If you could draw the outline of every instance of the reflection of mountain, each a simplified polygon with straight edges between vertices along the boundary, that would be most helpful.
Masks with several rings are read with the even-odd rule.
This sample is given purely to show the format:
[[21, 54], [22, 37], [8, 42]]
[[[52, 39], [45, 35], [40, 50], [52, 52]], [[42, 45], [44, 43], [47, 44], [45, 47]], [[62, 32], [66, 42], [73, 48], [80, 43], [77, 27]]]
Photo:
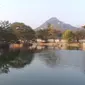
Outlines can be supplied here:
[[59, 63], [59, 57], [53, 49], [53, 51], [51, 50], [46, 51], [46, 50], [42, 52], [39, 54], [40, 59], [45, 62], [48, 66], [52, 67], [56, 66], [57, 63]]
[[2, 72], [7, 73], [9, 72], [9, 69], [10, 67], [15, 68], [22, 68], [26, 65], [31, 63], [33, 59], [34, 55], [34, 54], [25, 50], [26, 51], [21, 51], [18, 49], [19, 50], [5, 52], [3, 50], [3, 54], [0, 56], [0, 73], [4, 73]]

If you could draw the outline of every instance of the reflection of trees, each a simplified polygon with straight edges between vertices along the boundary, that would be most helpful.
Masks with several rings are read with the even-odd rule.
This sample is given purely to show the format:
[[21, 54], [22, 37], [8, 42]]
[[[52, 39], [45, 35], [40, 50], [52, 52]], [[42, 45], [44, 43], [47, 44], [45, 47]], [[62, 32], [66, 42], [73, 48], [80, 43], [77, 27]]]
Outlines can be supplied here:
[[2, 50], [4, 49], [1, 50], [2, 55], [0, 57], [0, 73], [5, 72], [3, 73], [8, 73], [9, 71], [9, 65], [10, 67], [9, 63], [10, 61], [15, 59], [19, 53], [19, 50], [15, 52], [8, 52], [8, 48], [6, 51], [6, 49]]
[[10, 66], [11, 67], [16, 68], [23, 68], [25, 65], [30, 64], [33, 58], [33, 56], [34, 54], [25, 50], [26, 51], [21, 51], [18, 49], [19, 50], [9, 51], [8, 52], [3, 50], [3, 53], [0, 57], [0, 73], [8, 73], [9, 71]]
[[68, 46], [67, 49], [68, 50], [79, 50], [79, 47]]
[[44, 52], [40, 53], [39, 57], [40, 55], [40, 59], [44, 61], [48, 66], [52, 67], [56, 66], [57, 62], [58, 64], [59, 58], [59, 57], [56, 53], [56, 52], [51, 50], [50, 52], [50, 50], [46, 51], [47, 50], [43, 51]]
[[12, 61], [10, 61], [10, 65], [14, 68], [23, 68], [25, 65], [30, 64], [33, 59], [34, 54], [30, 52], [26, 51], [23, 52], [21, 51], [18, 56], [19, 57], [17, 57]]

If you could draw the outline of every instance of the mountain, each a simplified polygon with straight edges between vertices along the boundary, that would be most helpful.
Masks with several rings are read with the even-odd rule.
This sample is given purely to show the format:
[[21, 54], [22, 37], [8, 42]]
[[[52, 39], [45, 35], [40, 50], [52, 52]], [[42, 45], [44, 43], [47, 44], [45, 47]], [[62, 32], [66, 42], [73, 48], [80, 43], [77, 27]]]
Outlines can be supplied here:
[[75, 31], [79, 28], [69, 25], [71, 24], [67, 24], [59, 20], [55, 17], [53, 17], [48, 20], [43, 24], [36, 29], [36, 30], [43, 29], [47, 28], [48, 24], [52, 24], [55, 29], [62, 31], [64, 31], [68, 29], [74, 31]]

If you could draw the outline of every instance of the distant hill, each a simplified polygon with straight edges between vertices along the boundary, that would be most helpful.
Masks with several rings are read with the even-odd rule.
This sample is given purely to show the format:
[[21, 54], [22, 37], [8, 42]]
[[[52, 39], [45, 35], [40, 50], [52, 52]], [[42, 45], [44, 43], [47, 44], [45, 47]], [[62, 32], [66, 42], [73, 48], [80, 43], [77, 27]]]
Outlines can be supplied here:
[[67, 24], [59, 20], [55, 17], [53, 17], [48, 20], [43, 24], [37, 28], [36, 29], [36, 30], [43, 29], [47, 28], [48, 24], [52, 24], [53, 25], [55, 29], [62, 31], [64, 31], [68, 29], [74, 31], [75, 31], [79, 28], [73, 26], [69, 24]]

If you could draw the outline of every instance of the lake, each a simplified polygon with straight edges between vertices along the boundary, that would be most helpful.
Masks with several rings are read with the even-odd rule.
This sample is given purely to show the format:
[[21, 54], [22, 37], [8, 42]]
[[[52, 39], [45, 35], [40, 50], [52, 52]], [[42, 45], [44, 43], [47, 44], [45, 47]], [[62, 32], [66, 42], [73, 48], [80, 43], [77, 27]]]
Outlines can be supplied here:
[[52, 48], [46, 49], [35, 49], [29, 50], [25, 48], [23, 49], [3, 49], [5, 50], [1, 49], [0, 52], [0, 85], [85, 85], [85, 51], [79, 50], [73, 49], [75, 50], [61, 50]]

